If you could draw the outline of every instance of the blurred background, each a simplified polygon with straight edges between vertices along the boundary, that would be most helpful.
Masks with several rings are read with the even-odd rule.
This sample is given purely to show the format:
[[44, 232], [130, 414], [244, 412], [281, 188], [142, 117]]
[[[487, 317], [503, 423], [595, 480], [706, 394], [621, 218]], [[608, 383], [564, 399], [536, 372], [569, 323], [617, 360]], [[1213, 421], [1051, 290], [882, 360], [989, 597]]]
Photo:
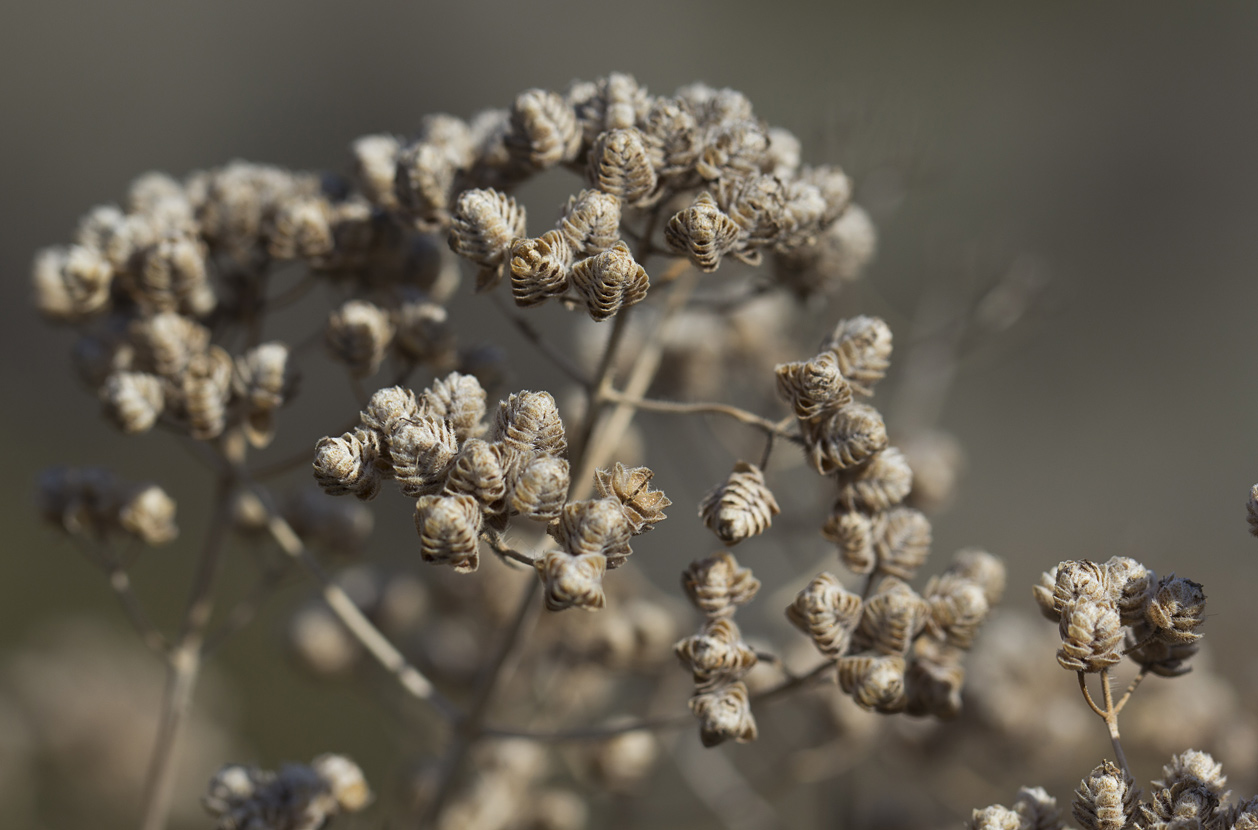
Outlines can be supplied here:
[[[171, 623], [186, 594], [192, 543], [208, 518], [196, 506], [209, 493], [169, 435], [121, 440], [68, 370], [72, 334], [43, 325], [30, 307], [29, 268], [35, 250], [69, 240], [79, 216], [92, 206], [121, 199], [131, 178], [151, 168], [178, 175], [238, 158], [302, 169], [346, 169], [348, 144], [362, 133], [415, 131], [423, 114], [508, 106], [517, 92], [625, 71], [658, 94], [697, 80], [747, 93], [761, 117], [801, 138], [805, 162], [842, 164], [879, 230], [878, 258], [833, 311], [809, 309], [816, 319], [864, 312], [883, 315], [900, 337], [926, 297], [973, 298], [1015, 268], [1047, 280], [1023, 319], [968, 349], [943, 397], [937, 424], [960, 440], [967, 463], [952, 505], [934, 519], [938, 552], [976, 544], [1004, 557], [1011, 572], [1005, 606], [1033, 614], [1029, 583], [1061, 559], [1127, 555], [1206, 584], [1215, 665], [1242, 699], [1253, 695], [1255, 546], [1243, 519], [1248, 487], [1258, 479], [1258, 386], [1254, 377], [1258, 195], [1258, 8], [1250, 4], [1105, 4], [636, 2], [631, 4], [326, 2], [78, 2], [8, 5], [0, 13], [0, 100], [4, 115], [0, 242], [4, 419], [10, 443], [2, 516], [10, 534], [0, 570], [0, 796], [23, 826], [134, 826], [134, 789], [147, 747], [117, 753], [113, 735], [49, 737], [34, 726], [33, 700], [67, 724], [75, 717], [139, 724], [156, 710], [162, 672], [134, 641], [100, 576], [32, 513], [36, 474], [49, 464], [110, 465], [127, 478], [160, 480], [179, 498], [183, 540], [144, 557], [135, 575], [159, 619]], [[334, 749], [355, 756], [384, 789], [426, 750], [373, 695], [353, 684], [321, 685], [281, 660], [283, 620], [308, 592], [294, 583], [248, 631], [219, 653], [197, 698], [200, 727], [186, 773], [198, 782], [228, 759], [274, 765]], [[670, 591], [684, 563], [710, 552], [686, 503], [652, 540], [650, 575]], [[410, 513], [401, 508], [378, 520], [379, 558], [406, 561]], [[1099, 722], [1082, 735], [1081, 766], [1062, 770], [1061, 781], [1078, 781], [1109, 749]], [[680, 798], [676, 826], [722, 826], [702, 805]], [[769, 547], [738, 554], [758, 572], [783, 568], [780, 552]], [[316, 417], [292, 430], [311, 441], [337, 427]], [[729, 463], [715, 450], [698, 477], [716, 483]], [[509, 390], [544, 382], [544, 375], [517, 366]], [[51, 742], [74, 763], [53, 762], [29, 748]], [[876, 814], [839, 811], [821, 798], [812, 818]], [[1135, 761], [1139, 778], [1155, 777], [1162, 757]], [[194, 804], [183, 806], [185, 826], [207, 826]], [[818, 525], [821, 516], [794, 514], [784, 498], [785, 520]], [[1231, 782], [1246, 796], [1254, 791], [1253, 769]], [[353, 414], [351, 395], [339, 386], [338, 406]]]

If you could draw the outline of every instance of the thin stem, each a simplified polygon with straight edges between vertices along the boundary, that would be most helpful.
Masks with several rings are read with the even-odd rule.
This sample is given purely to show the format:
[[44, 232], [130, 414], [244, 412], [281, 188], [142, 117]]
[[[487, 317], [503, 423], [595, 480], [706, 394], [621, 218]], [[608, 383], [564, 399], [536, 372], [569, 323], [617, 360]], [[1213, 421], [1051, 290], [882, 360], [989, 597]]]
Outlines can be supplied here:
[[494, 551], [503, 556], [531, 567], [535, 566], [537, 559], [514, 549], [505, 543], [500, 535], [489, 532], [482, 532], [481, 537]]
[[1094, 713], [1103, 719], [1107, 717], [1106, 712], [1096, 705], [1086, 685], [1086, 674], [1080, 670], [1077, 674], [1079, 685], [1082, 693], [1087, 703]]
[[491, 296], [497, 308], [516, 328], [520, 333], [536, 347], [541, 354], [551, 361], [553, 365], [585, 389], [591, 388], [592, 382], [586, 373], [561, 350], [545, 339], [539, 331], [524, 317], [508, 307], [500, 292], [493, 292]]
[[1149, 667], [1142, 666], [1138, 674], [1134, 677], [1121, 699], [1118, 700], [1114, 707], [1114, 712], [1116, 716], [1124, 707], [1144, 678], [1149, 672]]
[[108, 545], [102, 541], [98, 546], [90, 547], [81, 539], [80, 549], [85, 556], [103, 571], [129, 622], [139, 635], [144, 645], [165, 660], [169, 658], [171, 647], [169, 641], [151, 620], [134, 590], [128, 573]]
[[[572, 470], [581, 470], [594, 432], [602, 413], [602, 397], [610, 386], [616, 358], [629, 323], [631, 308], [621, 310], [613, 320], [613, 327], [597, 368], [595, 378], [588, 387], [587, 410], [577, 433], [570, 457]], [[572, 479], [574, 488], [579, 486], [580, 477]]]
[[695, 402], [678, 402], [636, 397], [614, 389], [608, 389], [603, 392], [603, 398], [608, 401], [641, 410], [666, 414], [721, 414], [760, 430], [767, 435], [797, 442], [802, 440], [797, 434], [791, 433], [776, 423], [746, 410], [730, 405], [719, 403]]
[[1106, 715], [1105, 720], [1117, 761], [1123, 770], [1130, 776], [1131, 772], [1121, 744], [1117, 721], [1117, 710], [1114, 704], [1110, 679], [1110, 672], [1108, 668], [1102, 670], [1102, 684]]

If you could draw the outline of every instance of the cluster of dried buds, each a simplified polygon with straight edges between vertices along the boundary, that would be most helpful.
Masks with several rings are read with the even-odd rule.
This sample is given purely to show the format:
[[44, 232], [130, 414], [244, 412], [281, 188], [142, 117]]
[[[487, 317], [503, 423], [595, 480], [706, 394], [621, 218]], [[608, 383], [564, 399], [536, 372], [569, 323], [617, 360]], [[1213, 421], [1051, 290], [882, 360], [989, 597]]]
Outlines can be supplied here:
[[[1147, 802], [1141, 802], [1141, 791], [1129, 773], [1106, 760], [1080, 782], [1072, 804], [1072, 815], [1082, 830], [1119, 830], [1136, 827], [1152, 830], [1179, 830], [1184, 827], [1205, 830], [1251, 830], [1258, 827], [1258, 797], [1232, 802], [1221, 765], [1205, 752], [1189, 750], [1172, 757], [1171, 762], [1163, 767], [1163, 778], [1152, 782], [1152, 794]], [[967, 827], [971, 830], [1061, 830], [1065, 826], [1054, 799], [1041, 788], [1023, 788], [1011, 808], [995, 805], [975, 810]]]
[[211, 780], [203, 804], [207, 812], [216, 819], [218, 830], [315, 830], [325, 826], [336, 814], [360, 811], [371, 801], [371, 793], [360, 768], [346, 756], [326, 754], [316, 758], [308, 765], [286, 764], [277, 772], [239, 765], [229, 765], [219, 770]]
[[740, 742], [753, 741], [757, 736], [756, 723], [750, 707], [750, 693], [742, 678], [757, 664], [757, 654], [744, 640], [733, 617], [737, 608], [751, 601], [760, 588], [760, 582], [748, 568], [741, 567], [730, 553], [722, 552], [692, 563], [682, 574], [682, 587], [690, 601], [705, 616], [705, 622], [697, 633], [677, 643], [673, 649], [680, 660], [693, 674], [695, 692], [690, 701], [690, 708], [699, 721], [701, 742], [709, 748], [730, 739]]
[[176, 503], [162, 488], [153, 483], [130, 483], [121, 481], [110, 471], [100, 468], [50, 468], [41, 475], [37, 496], [39, 513], [48, 521], [68, 533], [98, 538], [119, 534], [135, 538], [148, 545], [164, 544], [176, 538], [178, 531], [175, 521]]
[[1044, 573], [1032, 592], [1044, 616], [1059, 624], [1062, 644], [1057, 653], [1058, 663], [1069, 671], [1099, 673], [1120, 662], [1124, 653], [1144, 670], [1166, 678], [1181, 675], [1191, 670], [1184, 663], [1197, 652], [1206, 599], [1201, 585], [1173, 574], [1159, 578], [1155, 573], [1134, 559], [1117, 556], [1102, 564], [1087, 560], [1069, 560]]

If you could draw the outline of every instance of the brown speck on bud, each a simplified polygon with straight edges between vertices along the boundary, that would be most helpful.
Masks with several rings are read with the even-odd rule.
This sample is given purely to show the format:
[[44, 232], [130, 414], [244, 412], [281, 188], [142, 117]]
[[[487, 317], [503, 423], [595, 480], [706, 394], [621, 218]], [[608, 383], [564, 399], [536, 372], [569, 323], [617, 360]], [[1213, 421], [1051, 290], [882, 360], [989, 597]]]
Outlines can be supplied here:
[[1146, 605], [1151, 597], [1157, 581], [1156, 574], [1134, 559], [1127, 557], [1116, 556], [1105, 562], [1106, 574], [1106, 584], [1110, 587], [1111, 598], [1116, 602], [1123, 624], [1132, 625], [1144, 619]]
[[896, 713], [906, 708], [905, 677], [906, 663], [902, 654], [888, 655], [854, 655], [840, 658], [837, 663], [839, 683], [843, 691], [851, 696], [856, 703], [865, 709], [886, 713]]
[[1062, 644], [1057, 653], [1058, 663], [1066, 670], [1079, 672], [1096, 673], [1116, 664], [1122, 659], [1117, 649], [1123, 637], [1122, 623], [1116, 606], [1108, 599], [1097, 601], [1086, 598], [1079, 598], [1061, 605], [1061, 618], [1059, 628]]
[[450, 565], [457, 573], [475, 572], [479, 564], [478, 537], [482, 521], [481, 509], [476, 499], [466, 495], [425, 495], [417, 500], [414, 515], [415, 525], [421, 541], [421, 557], [425, 562]]
[[705, 495], [699, 506], [699, 515], [707, 526], [726, 544], [731, 546], [767, 530], [773, 517], [781, 511], [771, 491], [767, 487], [763, 473], [757, 466], [740, 460], [725, 481]]
[[873, 387], [885, 374], [889, 367], [892, 348], [892, 336], [890, 328], [879, 317], [860, 316], [840, 321], [821, 347], [833, 351], [838, 359], [840, 371], [847, 380], [855, 393], [868, 396], [873, 394]]
[[1072, 807], [1072, 814], [1083, 830], [1118, 830], [1135, 825], [1136, 814], [1139, 803], [1140, 790], [1131, 776], [1111, 762], [1105, 761], [1094, 769], [1087, 778], [1082, 780], [1076, 792]]
[[484, 433], [483, 419], [486, 409], [486, 393], [475, 375], [453, 372], [445, 377], [437, 380], [423, 393], [422, 402], [426, 414], [449, 421], [460, 442]]
[[545, 604], [548, 610], [557, 611], [576, 606], [591, 611], [605, 608], [606, 600], [601, 581], [608, 566], [606, 557], [597, 553], [589, 553], [575, 556], [563, 550], [551, 550], [537, 560], [536, 568], [543, 583]]
[[690, 601], [709, 619], [732, 617], [737, 607], [750, 602], [760, 588], [760, 581], [756, 579], [749, 568], [740, 567], [735, 558], [728, 552], [721, 552], [694, 562], [681, 574], [682, 586]]
[[607, 559], [606, 568], [613, 569], [620, 566], [632, 552], [629, 545], [630, 527], [618, 500], [610, 498], [569, 503], [564, 506], [556, 523], [548, 531], [564, 550], [575, 556], [599, 553]]
[[720, 209], [711, 194], [705, 191], [700, 194], [692, 205], [672, 216], [665, 228], [665, 241], [674, 252], [688, 257], [694, 265], [704, 272], [712, 272], [718, 268], [722, 257], [735, 249], [739, 245], [741, 229], [735, 221]]
[[[509, 498], [509, 505], [512, 511], [535, 520], [550, 521], [558, 518], [566, 500], [570, 481], [569, 463], [566, 459], [553, 456], [540, 455], [533, 458], [520, 472], [513, 484]], [[609, 567], [613, 567], [608, 551], [597, 551], [609, 556]]]
[[844, 589], [838, 579], [832, 574], [823, 572], [809, 583], [786, 610], [787, 619], [800, 630], [811, 638], [821, 653], [835, 660], [846, 652], [852, 632], [860, 618], [862, 601], [859, 596]]
[[477, 290], [482, 291], [493, 287], [501, 277], [501, 268], [514, 240], [526, 236], [526, 214], [524, 208], [513, 198], [492, 189], [471, 189], [460, 194], [452, 215], [449, 242], [451, 250], [481, 266], [477, 281]]
[[616, 196], [631, 205], [647, 205], [655, 193], [657, 184], [656, 173], [648, 155], [646, 142], [641, 132], [633, 126], [624, 128], [610, 129], [599, 134], [591, 148], [588, 159], [587, 177], [591, 184], [602, 191]]
[[118, 516], [119, 524], [124, 531], [150, 545], [167, 544], [178, 536], [178, 529], [175, 523], [176, 503], [161, 487], [153, 484], [135, 486], [122, 495]]
[[[809, 461], [820, 474], [827, 475], [863, 464], [886, 447], [888, 440], [885, 423], [880, 413], [874, 407], [863, 404], [849, 404], [812, 420], [801, 422], [801, 431]], [[911, 490], [911, 470], [904, 461], [904, 465], [910, 477], [909, 482]], [[905, 496], [899, 496], [896, 501], [902, 500]]]
[[162, 379], [152, 374], [124, 371], [109, 375], [99, 392], [105, 416], [126, 434], [138, 434], [151, 429], [165, 408], [165, 394]]
[[730, 739], [743, 743], [755, 740], [757, 736], [757, 728], [750, 706], [750, 696], [746, 685], [740, 681], [693, 697], [689, 703], [691, 710], [700, 722], [700, 738], [703, 745], [710, 748]]
[[563, 425], [553, 396], [548, 392], [523, 391], [512, 395], [505, 401], [500, 402], [497, 414], [490, 432], [490, 440], [503, 443], [509, 450], [528, 456], [535, 454], [562, 456], [567, 454], [567, 444]]
[[935, 637], [953, 647], [963, 649], [969, 649], [979, 629], [987, 618], [990, 608], [982, 586], [959, 574], [946, 572], [929, 580], [923, 593], [931, 609], [927, 622], [927, 630]]
[[571, 285], [584, 298], [588, 312], [595, 321], [604, 321], [614, 316], [623, 308], [627, 308], [645, 299], [649, 288], [649, 278], [644, 268], [635, 261], [627, 245], [623, 242], [618, 242], [606, 252], [575, 262], [571, 272]]
[[510, 113], [510, 129], [505, 138], [506, 148], [512, 157], [537, 169], [544, 169], [576, 158], [582, 142], [582, 131], [573, 108], [557, 93], [531, 88], [517, 97]]
[[473, 438], [465, 441], [446, 479], [444, 492], [451, 494], [464, 494], [475, 498], [484, 512], [493, 515], [503, 514], [506, 510], [506, 486], [500, 451], [493, 445], [482, 440]]
[[835, 506], [850, 510], [862, 510], [873, 513], [884, 511], [901, 502], [912, 488], [912, 472], [899, 449], [891, 447], [874, 455], [869, 462], [861, 466], [842, 470], [838, 476], [839, 493]]
[[875, 520], [863, 513], [841, 509], [837, 506], [828, 518], [822, 529], [822, 535], [837, 545], [840, 559], [855, 574], [862, 575], [871, 573], [876, 564], [873, 542], [877, 529]]
[[778, 365], [775, 369], [778, 393], [792, 404], [797, 418], [804, 419], [814, 419], [845, 406], [851, 402], [851, 389], [840, 373], [837, 360], [833, 352], [825, 351], [809, 360]]
[[367, 300], [350, 300], [330, 314], [325, 330], [326, 341], [333, 357], [346, 365], [354, 375], [363, 377], [372, 375], [378, 370], [394, 337], [395, 330], [387, 312]]
[[510, 248], [511, 287], [514, 300], [520, 307], [532, 307], [565, 293], [568, 287], [569, 271], [575, 257], [566, 237], [560, 230], [552, 230], [535, 239], [516, 239]]
[[1205, 595], [1200, 584], [1171, 574], [1161, 579], [1145, 607], [1146, 620], [1155, 628], [1159, 639], [1168, 643], [1189, 643], [1199, 639], [1203, 636], [1195, 631], [1204, 621]]
[[415, 394], [410, 390], [400, 386], [382, 388], [371, 396], [366, 407], [360, 414], [361, 422], [365, 427], [378, 433], [382, 439], [389, 435], [401, 421], [416, 418], [419, 413]]
[[268, 253], [277, 260], [316, 260], [331, 253], [333, 248], [333, 238], [331, 226], [332, 208], [325, 196], [297, 194], [280, 202], [269, 217], [265, 231]]
[[719, 619], [708, 621], [698, 633], [675, 644], [674, 652], [681, 662], [692, 671], [696, 689], [700, 694], [741, 679], [758, 663], [756, 653], [742, 639], [737, 625], [731, 619]]
[[182, 392], [190, 436], [198, 440], [210, 440], [221, 434], [226, 426], [226, 411], [231, 392], [233, 362], [229, 354], [221, 347], [211, 346], [207, 351], [191, 358], [182, 379]]
[[66, 247], [49, 248], [39, 252], [33, 265], [32, 274], [37, 309], [50, 321], [71, 323], [78, 322], [107, 308], [114, 273], [110, 261], [98, 250], [80, 245]]
[[440, 417], [423, 416], [399, 422], [387, 439], [388, 456], [393, 469], [393, 476], [398, 482], [404, 494], [412, 497], [435, 494], [441, 490], [459, 447], [459, 441], [450, 421]]
[[854, 635], [855, 644], [862, 650], [871, 648], [881, 653], [891, 655], [902, 655], [906, 653], [912, 641], [922, 630], [930, 618], [931, 606], [906, 583], [894, 577], [886, 577], [880, 582], [876, 591], [864, 601], [860, 620]]
[[655, 474], [647, 467], [628, 467], [617, 461], [611, 469], [600, 469], [595, 472], [595, 490], [601, 498], [614, 498], [620, 502], [630, 527], [631, 535], [636, 536], [651, 530], [654, 525], [667, 517], [662, 511], [673, 503], [660, 491], [651, 488], [650, 483]]
[[351, 493], [363, 500], [370, 500], [378, 494], [381, 484], [381, 474], [376, 463], [380, 450], [379, 436], [372, 431], [361, 428], [338, 437], [324, 437], [315, 445], [314, 474], [317, 482], [324, 492], [330, 495], [343, 495]]
[[557, 229], [564, 235], [574, 255], [593, 256], [609, 250], [619, 241], [619, 230], [621, 211], [619, 199], [612, 195], [598, 190], [587, 189], [569, 198], [563, 215], [557, 223]]

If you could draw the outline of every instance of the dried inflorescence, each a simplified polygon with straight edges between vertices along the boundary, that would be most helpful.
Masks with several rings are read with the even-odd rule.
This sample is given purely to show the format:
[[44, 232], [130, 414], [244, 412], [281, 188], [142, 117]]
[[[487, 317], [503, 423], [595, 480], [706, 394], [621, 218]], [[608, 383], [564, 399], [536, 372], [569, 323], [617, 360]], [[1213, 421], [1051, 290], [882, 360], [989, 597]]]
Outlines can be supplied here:
[[148, 545], [166, 544], [177, 537], [178, 529], [175, 523], [176, 503], [160, 486], [152, 483], [131, 483], [119, 480], [110, 471], [99, 468], [70, 469], [57, 467], [44, 471], [40, 477], [37, 494], [37, 508], [45, 520], [72, 535], [82, 535], [95, 539], [117, 534], [134, 538]]
[[766, 483], [763, 472], [756, 466], [740, 460], [725, 481], [705, 495], [699, 506], [699, 515], [722, 542], [731, 546], [751, 537], [764, 533], [771, 524], [772, 517], [780, 512], [780, 507]]
[[722, 552], [692, 563], [682, 574], [682, 586], [690, 601], [709, 619], [727, 618], [732, 616], [737, 608], [751, 601], [760, 588], [760, 581], [754, 577], [750, 569], [741, 567], [730, 553]]
[[838, 579], [832, 574], [823, 572], [815, 578], [799, 594], [786, 611], [789, 621], [810, 637], [821, 653], [830, 658], [837, 659], [845, 654], [850, 643], [852, 633], [860, 618], [862, 601], [859, 596], [844, 589]]
[[595, 472], [595, 487], [600, 497], [605, 498], [613, 497], [619, 500], [630, 527], [631, 535], [639, 535], [650, 530], [667, 516], [662, 511], [673, 503], [660, 491], [652, 488], [650, 484], [655, 474], [647, 467], [628, 467], [617, 461], [611, 469], [601, 469]]
[[210, 781], [203, 803], [207, 812], [216, 819], [219, 830], [237, 830], [266, 827], [272, 830], [314, 830], [325, 825], [336, 814], [361, 811], [371, 801], [371, 793], [360, 768], [346, 756], [327, 754], [315, 758], [309, 765], [287, 764], [277, 772], [239, 765], [228, 765], [219, 770]]

